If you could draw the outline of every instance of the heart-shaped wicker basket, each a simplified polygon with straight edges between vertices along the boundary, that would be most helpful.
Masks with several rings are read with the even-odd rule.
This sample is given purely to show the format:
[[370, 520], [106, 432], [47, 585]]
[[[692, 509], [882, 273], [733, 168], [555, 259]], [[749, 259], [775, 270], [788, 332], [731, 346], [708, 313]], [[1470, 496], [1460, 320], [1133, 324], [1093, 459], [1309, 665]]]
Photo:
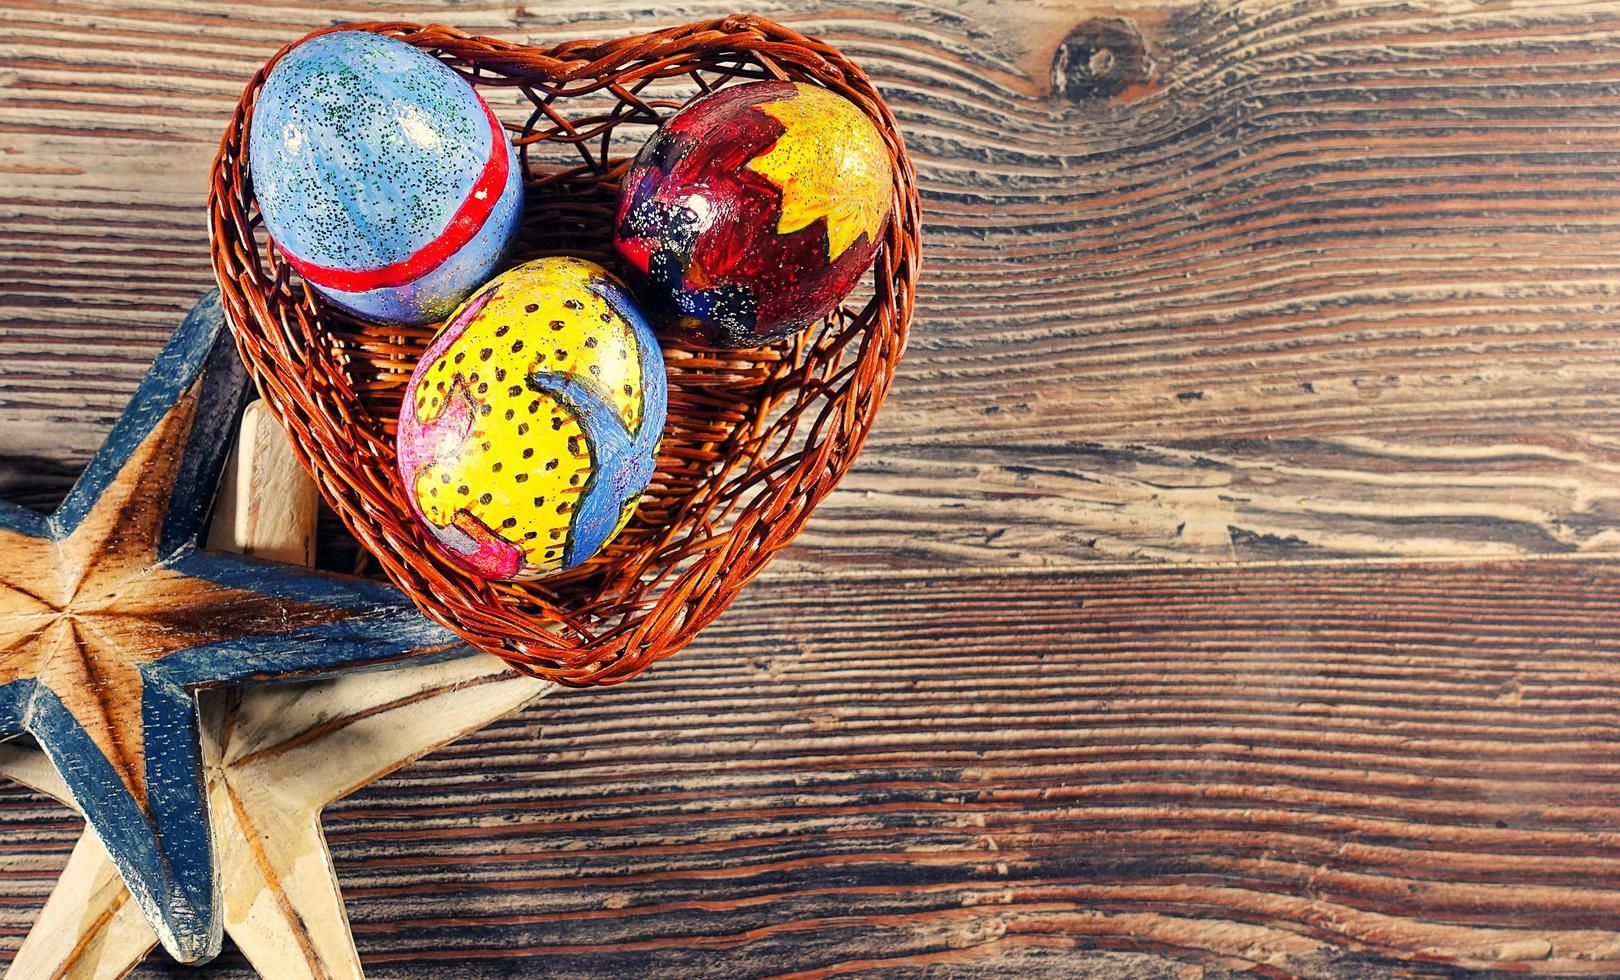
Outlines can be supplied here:
[[[849, 99], [876, 122], [895, 161], [894, 208], [870, 280], [844, 308], [794, 341], [759, 350], [709, 350], [665, 342], [670, 382], [669, 421], [654, 480], [631, 523], [599, 556], [569, 573], [530, 583], [489, 583], [463, 573], [434, 555], [408, 511], [395, 467], [393, 434], [403, 388], [436, 326], [384, 326], [347, 317], [303, 286], [260, 226], [245, 146], [256, 98], [280, 51], [249, 82], [221, 143], [212, 174], [210, 225], [213, 263], [231, 328], [262, 396], [286, 427], [325, 499], [385, 572], [429, 617], [529, 673], [576, 685], [621, 681], [686, 645], [792, 539], [850, 466], [867, 435], [905, 345], [918, 270], [920, 210], [913, 169], [889, 109], [862, 71], [832, 47], [757, 17], [734, 16], [619, 40], [571, 41], [546, 49], [464, 34], [444, 26], [378, 23], [333, 27], [387, 33], [436, 56], [480, 89], [513, 132], [527, 176], [527, 201], [518, 261], [549, 254], [573, 254], [614, 265], [610, 235], [618, 184], [629, 159], [662, 119], [700, 93], [739, 79], [788, 79], [822, 85]], [[519, 92], [528, 118], [513, 124]]]

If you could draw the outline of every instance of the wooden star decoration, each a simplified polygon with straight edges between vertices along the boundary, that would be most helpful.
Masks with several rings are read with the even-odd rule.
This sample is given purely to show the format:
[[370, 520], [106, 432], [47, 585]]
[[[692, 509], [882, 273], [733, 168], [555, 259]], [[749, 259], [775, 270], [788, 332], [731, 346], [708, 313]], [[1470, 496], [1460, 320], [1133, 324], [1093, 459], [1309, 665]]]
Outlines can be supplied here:
[[[351, 674], [328, 680], [225, 688], [199, 692], [205, 775], [221, 882], [221, 912], [226, 933], [263, 976], [289, 979], [353, 980], [363, 975], [320, 826], [320, 812], [328, 804], [465, 733], [476, 730], [543, 694], [551, 685], [516, 673], [499, 659], [469, 650], [448, 659]], [[113, 980], [138, 966], [158, 941], [135, 906], [92, 827], [86, 829], [6, 976], [21, 979], [52, 977]], [[212, 546], [308, 563], [313, 555], [314, 483], [298, 464], [279, 425], [255, 402], [245, 416], [209, 539]], [[0, 744], [0, 773], [73, 806], [66, 786], [36, 747], [17, 741]]]
[[455, 648], [454, 636], [422, 619], [400, 593], [382, 584], [241, 557], [208, 553], [197, 546], [246, 385], [215, 294], [199, 303], [166, 345], [100, 451], [59, 508], [49, 516], [0, 503], [0, 737], [32, 734], [106, 851], [143, 915], [174, 958], [193, 963], [218, 953], [222, 932], [195, 693], [199, 688], [304, 675]]
[[[320, 824], [321, 809], [425, 753], [523, 706], [550, 688], [545, 682], [517, 674], [492, 655], [470, 653], [443, 661], [347, 675], [333, 680], [255, 686], [202, 692], [206, 778], [222, 880], [222, 910], [225, 932], [262, 975], [280, 980], [363, 977]], [[117, 979], [139, 964], [158, 940], [135, 907], [93, 829], [87, 827], [7, 976]], [[0, 773], [73, 806], [66, 786], [37, 749], [20, 743], [0, 744]]]

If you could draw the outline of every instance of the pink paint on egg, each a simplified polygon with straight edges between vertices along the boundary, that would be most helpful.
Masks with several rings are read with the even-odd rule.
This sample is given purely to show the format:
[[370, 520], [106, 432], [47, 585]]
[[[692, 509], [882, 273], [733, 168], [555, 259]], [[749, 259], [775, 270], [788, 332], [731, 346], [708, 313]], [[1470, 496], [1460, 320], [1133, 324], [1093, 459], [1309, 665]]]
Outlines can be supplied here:
[[622, 285], [602, 267], [584, 260], [555, 257], [519, 265], [484, 287], [455, 314], [415, 368], [402, 400], [397, 439], [398, 467], [409, 509], [448, 563], [486, 579], [525, 580], [575, 567], [595, 556], [630, 519], [653, 474], [667, 410], [667, 385], [658, 341]]
[[[419, 525], [429, 532], [446, 558], [460, 567], [484, 578], [507, 579], [519, 573], [523, 554], [515, 545], [490, 533], [488, 529], [474, 521], [460, 522], [440, 529], [427, 518], [415, 492], [406, 492], [407, 502]], [[443, 411], [429, 423], [420, 423], [407, 396], [400, 412], [397, 448], [399, 467], [402, 473], [413, 474], [434, 461], [453, 455], [466, 441], [474, 425], [475, 403], [468, 397], [449, 398]], [[442, 357], [460, 338], [497, 291], [493, 286], [473, 298], [439, 334], [422, 357], [425, 363]]]

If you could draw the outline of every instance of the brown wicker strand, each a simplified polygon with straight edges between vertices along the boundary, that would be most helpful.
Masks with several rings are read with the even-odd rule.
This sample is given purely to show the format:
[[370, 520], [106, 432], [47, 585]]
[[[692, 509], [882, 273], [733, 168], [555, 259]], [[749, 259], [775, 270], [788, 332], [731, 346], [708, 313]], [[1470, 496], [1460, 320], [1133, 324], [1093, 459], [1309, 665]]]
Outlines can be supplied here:
[[403, 387], [437, 325], [407, 327], [360, 322], [327, 305], [296, 277], [260, 227], [245, 150], [256, 96], [285, 47], [250, 80], [219, 146], [212, 173], [209, 228], [213, 261], [231, 328], [261, 395], [285, 426], [324, 497], [385, 574], [431, 618], [526, 672], [572, 685], [621, 682], [685, 645], [801, 530], [814, 507], [835, 487], [863, 445], [905, 345], [918, 275], [920, 212], [915, 173], [891, 112], [862, 71], [833, 47], [761, 18], [736, 15], [628, 38], [570, 41], [545, 49], [462, 33], [442, 25], [371, 23], [329, 28], [387, 33], [434, 55], [487, 94], [498, 113], [506, 110], [498, 90], [520, 93], [530, 105], [521, 124], [510, 124], [529, 186], [518, 259], [569, 253], [613, 264], [609, 242], [618, 182], [641, 139], [690, 98], [739, 79], [784, 78], [822, 85], [848, 98], [879, 126], [895, 163], [894, 207], [866, 294], [795, 340], [757, 351], [714, 350], [666, 343], [670, 382], [669, 423], [652, 485], [628, 527], [599, 555], [578, 569], [534, 583], [490, 583], [465, 574], [436, 556], [409, 514], [394, 466], [393, 430]]

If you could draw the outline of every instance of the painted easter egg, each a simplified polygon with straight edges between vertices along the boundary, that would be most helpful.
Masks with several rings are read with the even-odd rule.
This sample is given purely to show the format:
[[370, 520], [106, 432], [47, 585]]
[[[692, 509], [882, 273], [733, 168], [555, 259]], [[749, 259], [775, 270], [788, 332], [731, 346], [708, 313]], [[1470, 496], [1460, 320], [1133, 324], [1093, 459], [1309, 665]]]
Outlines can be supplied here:
[[871, 264], [890, 211], [894, 185], [891, 159], [879, 130], [854, 104], [830, 91], [804, 84], [772, 81], [735, 85], [695, 100], [664, 123], [638, 154], [622, 184], [614, 240], [638, 294], [655, 314], [699, 341], [733, 347], [755, 346], [786, 336], [827, 315], [847, 296]]
[[626, 524], [652, 476], [667, 411], [667, 384], [661, 348], [623, 284], [597, 264], [574, 258], [545, 258], [509, 270], [470, 297], [435, 338], [410, 378], [398, 420], [397, 459], [409, 507], [447, 559], [461, 568], [489, 579], [526, 579], [577, 566], [599, 551]]
[[342, 31], [318, 36], [297, 46], [275, 65], [259, 94], [252, 119], [249, 150], [253, 189], [268, 233], [291, 266], [330, 301], [364, 318], [416, 324], [441, 319], [495, 272], [519, 227], [523, 193], [520, 169], [513, 147], [489, 106], [471, 86], [436, 59], [396, 39], [366, 32]]

